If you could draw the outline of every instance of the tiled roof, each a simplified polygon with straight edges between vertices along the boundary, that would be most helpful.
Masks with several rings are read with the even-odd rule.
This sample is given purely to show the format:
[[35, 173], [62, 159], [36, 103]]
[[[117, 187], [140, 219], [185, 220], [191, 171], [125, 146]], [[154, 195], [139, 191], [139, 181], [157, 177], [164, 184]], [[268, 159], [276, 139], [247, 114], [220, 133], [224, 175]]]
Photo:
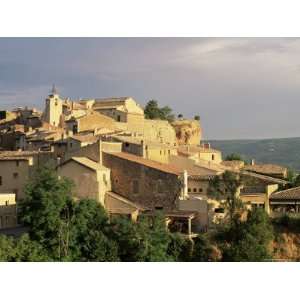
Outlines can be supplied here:
[[267, 182], [277, 184], [282, 184], [284, 185], [288, 183], [287, 181], [280, 179], [264, 175], [263, 175], [256, 173], [242, 170], [241, 172], [240, 170], [240, 174], [244, 175], [249, 176], [260, 179]]
[[39, 152], [37, 151], [0, 151], [0, 158], [5, 158], [12, 157], [10, 158], [19, 157], [30, 157], [36, 155], [38, 155]]
[[201, 146], [183, 145], [178, 147], [178, 153], [188, 156], [193, 155], [199, 153], [220, 153], [220, 151], [212, 148], [206, 148]]
[[168, 164], [161, 163], [143, 158], [135, 155], [123, 152], [117, 152], [111, 153], [105, 152], [106, 154], [117, 157], [121, 159], [126, 160], [155, 169], [159, 170], [159, 171], [172, 174], [179, 175], [181, 174], [181, 169], [176, 166]]
[[127, 204], [132, 207], [140, 210], [145, 210], [149, 208], [144, 207], [139, 204], [135, 203], [120, 195], [116, 193], [109, 191], [105, 193], [110, 196], [113, 199], [119, 200], [120, 201], [126, 204]]
[[173, 145], [170, 145], [149, 140], [142, 138], [133, 137], [133, 136], [118, 135], [113, 137], [115, 138], [113, 139], [123, 142], [127, 142], [131, 144], [141, 145], [142, 141], [145, 143], [143, 144], [149, 147], [147, 148], [151, 148], [170, 149], [174, 149], [178, 148]]
[[300, 200], [300, 187], [297, 187], [293, 188], [285, 190], [271, 194], [270, 199], [271, 200]]
[[236, 160], [228, 161], [224, 160], [226, 161], [222, 161], [221, 164], [226, 167], [232, 168], [236, 168], [238, 169], [243, 167], [244, 166], [244, 162], [240, 160]]
[[98, 137], [97, 137], [93, 135], [74, 135], [69, 138], [82, 142], [87, 142], [94, 143], [98, 141]]
[[271, 164], [255, 164], [253, 165], [248, 165], [243, 168], [246, 170], [251, 171], [259, 173], [270, 174], [282, 174], [286, 172], [287, 170], [287, 168], [279, 165]]
[[75, 161], [80, 164], [91, 169], [95, 171], [99, 171], [108, 170], [107, 168], [102, 165], [91, 160], [85, 157], [72, 157], [71, 159], [63, 163], [62, 165], [66, 164], [67, 162], [71, 160]]
[[93, 108], [97, 109], [98, 108], [108, 109], [111, 108], [115, 108], [119, 106], [124, 105], [126, 100], [130, 98], [128, 97], [121, 97], [117, 98], [101, 98], [95, 99], [95, 104], [94, 102]]

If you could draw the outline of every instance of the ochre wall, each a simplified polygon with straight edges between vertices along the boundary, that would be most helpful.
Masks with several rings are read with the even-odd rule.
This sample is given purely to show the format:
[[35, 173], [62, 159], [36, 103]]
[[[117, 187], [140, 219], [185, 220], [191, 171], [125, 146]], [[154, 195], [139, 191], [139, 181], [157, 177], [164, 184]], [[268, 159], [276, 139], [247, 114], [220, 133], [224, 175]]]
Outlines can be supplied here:
[[[0, 186], [0, 193], [16, 193], [16, 200], [22, 199], [24, 196], [24, 188], [30, 176], [31, 172], [31, 167], [27, 160], [0, 160], [0, 175], [2, 178], [2, 183]], [[19, 174], [14, 178], [14, 173]], [[18, 166], [17, 164], [18, 161]]]

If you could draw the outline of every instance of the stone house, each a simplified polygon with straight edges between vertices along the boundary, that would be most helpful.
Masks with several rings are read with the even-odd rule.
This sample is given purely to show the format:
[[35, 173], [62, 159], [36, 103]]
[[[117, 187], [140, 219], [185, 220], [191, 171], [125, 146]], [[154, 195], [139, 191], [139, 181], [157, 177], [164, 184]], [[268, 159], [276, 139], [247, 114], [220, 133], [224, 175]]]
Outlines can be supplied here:
[[99, 202], [104, 206], [105, 206], [104, 200], [106, 192], [111, 190], [110, 170], [102, 165], [85, 157], [74, 157], [64, 162], [58, 166], [57, 170], [60, 177], [65, 177], [70, 179], [75, 183], [74, 190], [74, 195], [76, 199], [85, 198], [90, 198], [95, 199]]
[[132, 154], [122, 152], [114, 153], [103, 152], [103, 165], [111, 170], [112, 191], [122, 196], [139, 205], [153, 210], [158, 209], [169, 210], [173, 210], [177, 208], [177, 201], [182, 193], [181, 175], [179, 170], [168, 165], [148, 160]]
[[17, 226], [17, 210], [16, 205], [15, 194], [8, 194], [0, 193], [0, 229], [9, 228], [11, 228]]
[[271, 194], [270, 197], [270, 212], [271, 216], [276, 217], [281, 216], [285, 214], [292, 214], [299, 215], [300, 211], [300, 187], [294, 187], [296, 188], [292, 188], [276, 192]]

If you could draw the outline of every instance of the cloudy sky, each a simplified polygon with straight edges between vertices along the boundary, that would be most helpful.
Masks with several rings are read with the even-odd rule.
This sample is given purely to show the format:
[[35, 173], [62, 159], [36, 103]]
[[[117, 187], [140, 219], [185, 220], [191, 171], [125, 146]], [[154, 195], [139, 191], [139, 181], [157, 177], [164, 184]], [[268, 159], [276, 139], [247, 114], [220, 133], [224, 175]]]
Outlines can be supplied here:
[[0, 108], [12, 108], [18, 106], [35, 106], [41, 109], [52, 84], [56, 84], [61, 95], [75, 98], [116, 96], [131, 96], [144, 105], [149, 99], [157, 99], [161, 105], [169, 105], [177, 114], [181, 113], [186, 117], [193, 117], [196, 113], [200, 115], [205, 139], [216, 139], [286, 137], [300, 136], [300, 39], [290, 38], [116, 38], [73, 39], [63, 38], [58, 39], [48, 38], [0, 38]]

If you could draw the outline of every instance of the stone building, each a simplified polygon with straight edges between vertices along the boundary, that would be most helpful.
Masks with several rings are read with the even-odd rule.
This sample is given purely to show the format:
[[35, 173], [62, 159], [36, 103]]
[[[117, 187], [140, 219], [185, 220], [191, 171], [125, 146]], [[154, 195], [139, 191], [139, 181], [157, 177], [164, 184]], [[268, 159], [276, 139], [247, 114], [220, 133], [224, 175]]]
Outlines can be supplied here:
[[8, 194], [0, 193], [0, 229], [9, 228], [11, 228], [17, 226], [17, 211], [15, 198], [15, 194]]
[[52, 89], [52, 90], [47, 99], [46, 98], [46, 103], [45, 110], [43, 116], [43, 120], [53, 126], [61, 126], [63, 121], [62, 117], [63, 109], [63, 99], [61, 99], [54, 85]]
[[146, 159], [152, 160], [163, 163], [170, 163], [170, 155], [177, 155], [177, 147], [175, 146], [157, 142], [154, 142], [150, 140], [145, 140], [130, 136], [124, 136], [118, 135], [120, 136], [113, 136], [113, 140], [117, 141], [122, 142], [122, 151], [125, 152], [140, 156]]
[[296, 188], [292, 188], [285, 190], [276, 192], [271, 194], [270, 199], [270, 212], [271, 216], [276, 217], [283, 216], [281, 215], [288, 214], [295, 215], [299, 216], [300, 210], [300, 187], [294, 187]]
[[251, 165], [246, 165], [244, 168], [244, 170], [254, 172], [260, 174], [269, 176], [277, 178], [283, 179], [287, 178], [288, 169], [285, 167], [279, 165], [273, 164], [255, 164], [254, 160], [252, 160], [251, 163]]
[[118, 122], [129, 123], [133, 122], [135, 120], [139, 122], [144, 118], [144, 111], [140, 106], [133, 98], [129, 97], [121, 97], [119, 98], [111, 98], [93, 99], [81, 100], [80, 103], [86, 105], [86, 107], [105, 115], [106, 115]]
[[104, 199], [106, 192], [111, 190], [110, 170], [99, 163], [96, 162], [85, 157], [73, 157], [63, 163], [57, 168], [59, 176], [68, 178], [72, 180], [75, 185], [74, 190], [74, 194], [77, 199], [84, 198], [90, 198], [95, 199], [99, 202], [105, 207]]
[[103, 152], [103, 165], [111, 170], [112, 191], [143, 207], [151, 209], [156, 209], [173, 210], [177, 208], [177, 201], [182, 193], [181, 179], [179, 170], [173, 167], [153, 161], [148, 160], [138, 156], [123, 152], [115, 153], [111, 153]]

